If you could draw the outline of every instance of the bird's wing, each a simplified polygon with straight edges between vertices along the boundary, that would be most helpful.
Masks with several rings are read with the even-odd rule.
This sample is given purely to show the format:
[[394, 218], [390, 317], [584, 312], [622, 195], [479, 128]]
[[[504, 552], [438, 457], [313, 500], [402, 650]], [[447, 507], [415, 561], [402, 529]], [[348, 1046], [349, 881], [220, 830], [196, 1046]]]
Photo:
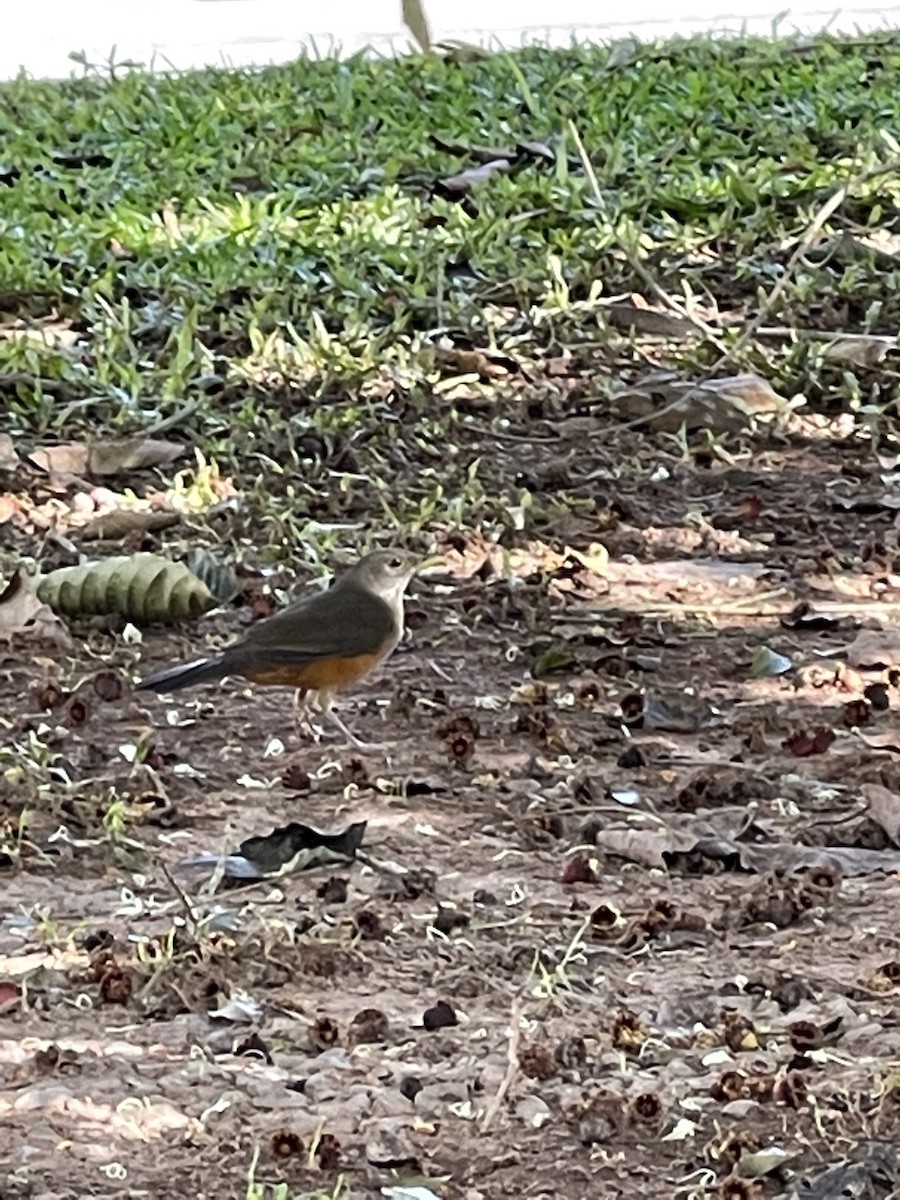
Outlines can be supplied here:
[[383, 600], [367, 591], [346, 587], [337, 587], [296, 602], [252, 628], [241, 641], [228, 648], [224, 657], [237, 665], [246, 653], [252, 655], [254, 663], [301, 664], [319, 659], [347, 657], [377, 653], [397, 638], [400, 632], [391, 609]]

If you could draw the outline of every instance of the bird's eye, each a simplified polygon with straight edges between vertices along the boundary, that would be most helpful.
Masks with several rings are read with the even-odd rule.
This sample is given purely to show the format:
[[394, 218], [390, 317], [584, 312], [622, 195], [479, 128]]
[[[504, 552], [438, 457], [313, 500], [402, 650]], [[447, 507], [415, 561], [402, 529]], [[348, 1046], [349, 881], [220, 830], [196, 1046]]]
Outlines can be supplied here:
[[401, 558], [395, 555], [389, 562], [389, 567], [393, 570], [399, 570], [403, 567], [403, 562]]

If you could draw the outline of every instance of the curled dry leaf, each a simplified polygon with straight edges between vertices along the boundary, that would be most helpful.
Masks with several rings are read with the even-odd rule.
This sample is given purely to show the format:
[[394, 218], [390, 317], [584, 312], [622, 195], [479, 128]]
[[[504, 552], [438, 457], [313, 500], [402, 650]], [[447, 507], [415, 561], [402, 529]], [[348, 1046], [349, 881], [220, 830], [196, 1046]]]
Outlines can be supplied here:
[[[251, 837], [242, 842], [235, 853], [224, 857], [224, 874], [230, 878], [245, 879], [277, 878], [319, 866], [353, 860], [362, 844], [367, 822], [356, 822], [337, 834], [324, 833], [302, 823], [293, 822], [268, 834]], [[203, 853], [184, 860], [182, 865], [203, 868], [216, 866], [220, 860], [220, 855]]]
[[573, 557], [587, 570], [600, 576], [605, 576], [609, 568], [609, 551], [602, 544], [593, 542], [589, 545], [586, 552], [575, 549], [571, 547], [566, 547], [566, 554]]
[[37, 597], [58, 612], [69, 616], [118, 615], [135, 622], [170, 622], [196, 618], [216, 606], [216, 601], [204, 584], [183, 564], [150, 554], [139, 554], [129, 557], [118, 557], [52, 571], [37, 582]]
[[52, 642], [66, 649], [71, 649], [72, 642], [67, 630], [50, 608], [35, 593], [35, 581], [20, 567], [0, 594], [0, 640], [7, 640], [14, 635], [25, 635]]
[[746, 431], [758, 420], [768, 421], [785, 418], [792, 411], [789, 402], [773, 390], [765, 380], [753, 374], [747, 374], [695, 383], [680, 379], [667, 372], [649, 378], [617, 393], [612, 399], [618, 413], [628, 420], [640, 421], [655, 431], [675, 433], [683, 426], [689, 429], [706, 428], [715, 433], [738, 433]]

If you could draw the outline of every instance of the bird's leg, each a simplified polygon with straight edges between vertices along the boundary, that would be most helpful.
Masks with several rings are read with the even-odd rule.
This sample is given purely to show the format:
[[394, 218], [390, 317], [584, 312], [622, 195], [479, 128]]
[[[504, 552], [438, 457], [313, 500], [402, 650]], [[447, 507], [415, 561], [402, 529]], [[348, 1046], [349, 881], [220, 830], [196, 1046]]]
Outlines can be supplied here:
[[392, 744], [388, 742], [380, 743], [368, 743], [360, 740], [350, 730], [334, 710], [333, 705], [333, 697], [329, 694], [320, 693], [320, 699], [323, 715], [343, 734], [349, 745], [363, 753], [377, 752], [388, 748]]
[[293, 705], [298, 731], [302, 736], [307, 730], [315, 742], [320, 741], [323, 730], [313, 722], [308, 689], [300, 688], [294, 692]]

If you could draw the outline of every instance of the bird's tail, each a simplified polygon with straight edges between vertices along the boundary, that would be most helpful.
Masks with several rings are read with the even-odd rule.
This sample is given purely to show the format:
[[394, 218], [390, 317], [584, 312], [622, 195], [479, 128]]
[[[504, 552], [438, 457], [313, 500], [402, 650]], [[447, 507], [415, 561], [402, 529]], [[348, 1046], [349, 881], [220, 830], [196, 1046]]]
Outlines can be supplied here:
[[173, 692], [183, 688], [221, 679], [226, 673], [222, 655], [172, 667], [153, 675], [139, 683], [136, 687], [163, 693]]

